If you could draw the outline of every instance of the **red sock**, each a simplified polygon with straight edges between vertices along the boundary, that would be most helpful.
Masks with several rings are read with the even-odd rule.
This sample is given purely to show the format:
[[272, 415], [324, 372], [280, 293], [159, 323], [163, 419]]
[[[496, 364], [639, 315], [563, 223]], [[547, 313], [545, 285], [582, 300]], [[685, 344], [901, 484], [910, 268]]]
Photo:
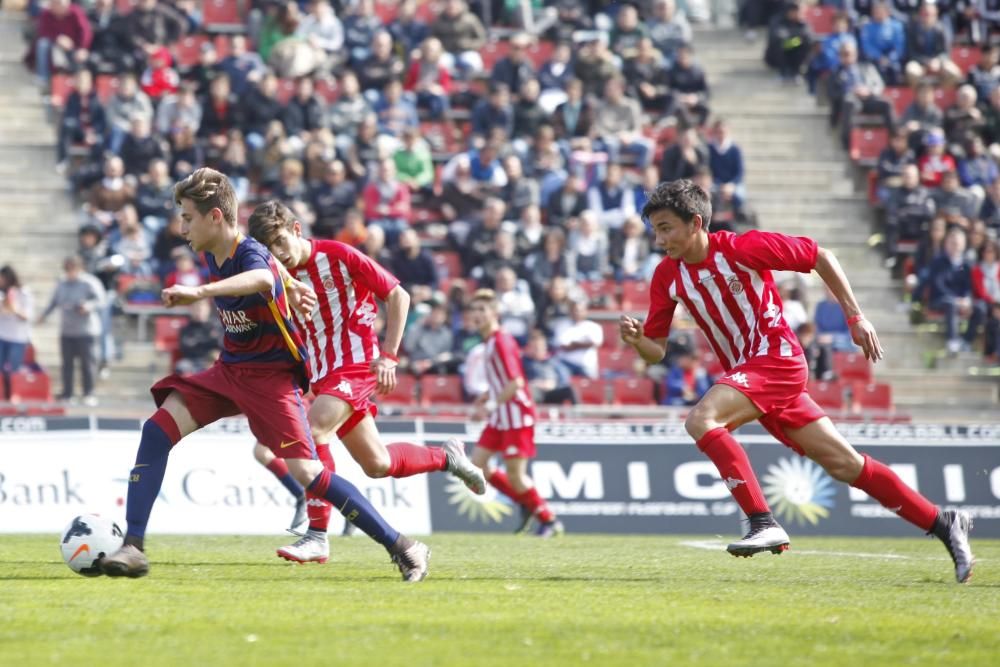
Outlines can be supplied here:
[[908, 486], [889, 467], [865, 454], [864, 465], [859, 476], [851, 486], [860, 489], [905, 520], [926, 531], [930, 531], [938, 514], [938, 508], [919, 493]]
[[513, 488], [505, 472], [498, 470], [494, 470], [486, 480], [499, 491], [516, 502], [520, 502], [519, 495]]
[[330, 451], [330, 447], [328, 443], [321, 443], [317, 442], [315, 445], [319, 460], [323, 463], [325, 468], [334, 473], [336, 470], [335, 462]]
[[[332, 510], [332, 506], [329, 501], [307, 490], [306, 494], [307, 502], [307, 515], [309, 519], [309, 530], [324, 532], [327, 531]], [[318, 457], [326, 469], [335, 472], [335, 462], [330, 452], [329, 443], [315, 443]]]
[[744, 513], [748, 515], [771, 511], [744, 449], [733, 437], [725, 427], [719, 427], [705, 434], [697, 443], [698, 448], [709, 457], [715, 465], [734, 498]]
[[284, 459], [279, 458], [275, 458], [265, 466], [272, 474], [280, 480], [289, 473], [289, 470], [287, 464]]
[[394, 443], [386, 446], [391, 462], [386, 476], [397, 478], [406, 477], [422, 473], [440, 471], [447, 469], [447, 458], [443, 449], [436, 447], [425, 447], [408, 443]]
[[547, 523], [554, 520], [554, 515], [547, 503], [538, 493], [536, 488], [532, 487], [517, 497], [517, 501], [532, 512], [542, 522]]

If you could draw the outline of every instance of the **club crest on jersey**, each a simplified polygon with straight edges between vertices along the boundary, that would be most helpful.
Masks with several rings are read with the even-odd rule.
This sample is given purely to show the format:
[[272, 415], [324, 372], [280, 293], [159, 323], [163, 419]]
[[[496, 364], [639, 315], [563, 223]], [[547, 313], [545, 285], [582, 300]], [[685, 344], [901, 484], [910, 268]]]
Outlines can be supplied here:
[[335, 289], [335, 282], [332, 276], [328, 276], [323, 280], [322, 285], [325, 291], [331, 291]]
[[738, 277], [732, 276], [728, 281], [728, 287], [731, 293], [737, 295], [742, 293], [744, 288]]

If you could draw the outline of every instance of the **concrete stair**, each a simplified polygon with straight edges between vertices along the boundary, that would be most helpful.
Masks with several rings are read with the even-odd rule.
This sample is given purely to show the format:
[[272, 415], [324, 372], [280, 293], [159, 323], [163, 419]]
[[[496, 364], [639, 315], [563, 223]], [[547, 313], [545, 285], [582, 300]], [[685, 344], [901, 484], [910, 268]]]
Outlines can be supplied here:
[[[762, 63], [763, 42], [748, 43], [732, 28], [702, 28], [695, 31], [697, 60], [705, 67], [712, 90], [710, 105], [714, 114], [726, 118], [746, 160], [748, 199], [759, 217], [761, 229], [811, 236], [837, 254], [868, 317], [876, 326], [887, 356], [876, 368], [876, 380], [892, 383], [897, 406], [917, 418], [926, 420], [935, 414], [996, 420], [1000, 385], [996, 377], [974, 377], [969, 373], [984, 364], [978, 354], [942, 357], [942, 335], [929, 327], [911, 326], [900, 283], [892, 279], [882, 262], [882, 256], [867, 244], [875, 223], [872, 210], [865, 197], [864, 183], [829, 128], [828, 109], [819, 107], [801, 86], [785, 86]], [[823, 284], [814, 273], [808, 281], [811, 305], [823, 297]]]

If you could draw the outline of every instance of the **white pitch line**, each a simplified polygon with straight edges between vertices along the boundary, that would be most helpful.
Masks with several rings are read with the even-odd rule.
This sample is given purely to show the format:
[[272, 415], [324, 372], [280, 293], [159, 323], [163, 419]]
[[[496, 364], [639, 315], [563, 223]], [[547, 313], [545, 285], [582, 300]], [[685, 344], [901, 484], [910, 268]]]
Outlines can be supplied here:
[[[782, 555], [809, 555], [834, 556], [875, 559], [916, 560], [950, 561], [950, 559], [938, 557], [921, 557], [917, 558], [910, 556], [895, 554], [883, 554], [855, 552], [790, 549]], [[724, 550], [726, 546], [723, 542], [715, 540], [680, 541], [681, 546], [712, 551]], [[983, 562], [984, 559], [977, 559], [977, 562]]]

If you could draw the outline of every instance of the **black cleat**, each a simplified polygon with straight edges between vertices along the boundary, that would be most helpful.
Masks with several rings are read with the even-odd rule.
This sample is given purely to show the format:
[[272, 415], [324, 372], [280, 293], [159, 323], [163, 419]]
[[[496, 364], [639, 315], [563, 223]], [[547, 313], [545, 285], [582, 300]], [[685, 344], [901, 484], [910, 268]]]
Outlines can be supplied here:
[[970, 515], [964, 511], [940, 511], [931, 532], [939, 538], [945, 545], [955, 565], [955, 575], [958, 583], [967, 583], [971, 578], [975, 561], [968, 538], [973, 526], [973, 521]]
[[535, 518], [533, 513], [528, 509], [522, 505], [518, 505], [519, 511], [519, 522], [514, 531], [514, 535], [523, 534], [529, 531]]

